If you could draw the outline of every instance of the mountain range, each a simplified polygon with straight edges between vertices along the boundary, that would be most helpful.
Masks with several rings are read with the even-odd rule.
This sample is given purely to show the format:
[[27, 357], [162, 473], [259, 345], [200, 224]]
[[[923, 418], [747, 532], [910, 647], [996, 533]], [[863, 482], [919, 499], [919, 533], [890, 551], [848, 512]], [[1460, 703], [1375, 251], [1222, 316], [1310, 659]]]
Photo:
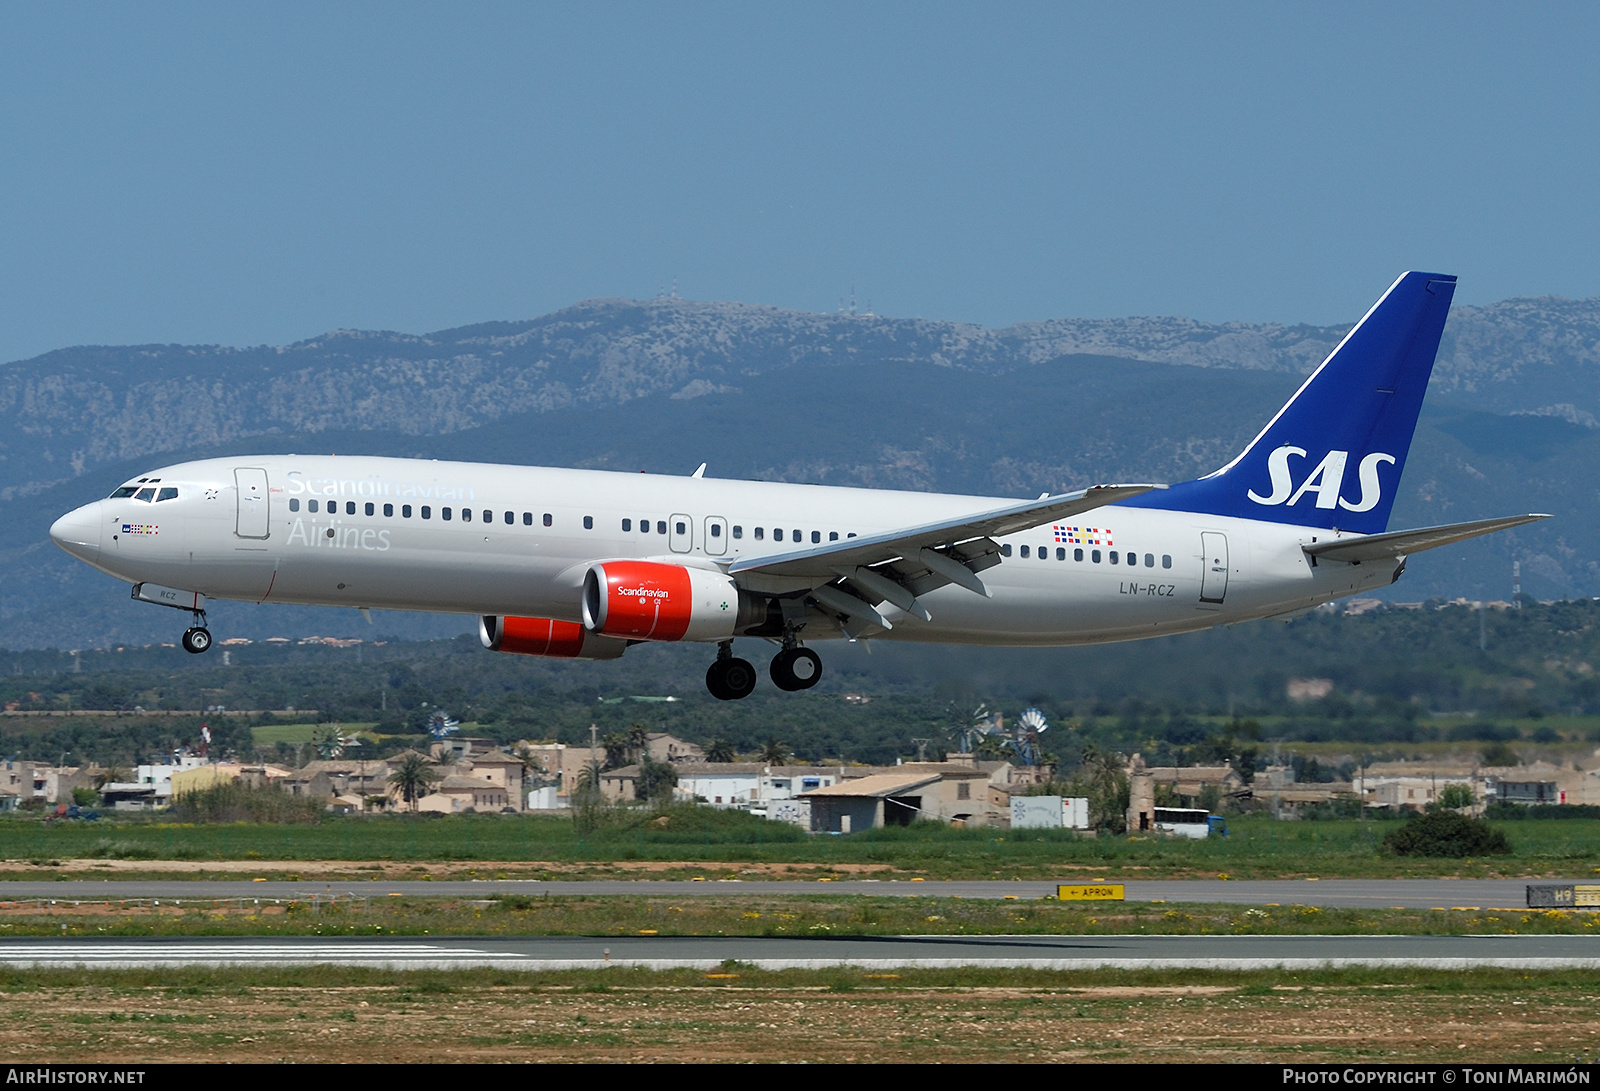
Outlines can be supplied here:
[[[992, 329], [956, 323], [855, 314], [812, 314], [739, 303], [591, 300], [534, 320], [488, 323], [427, 334], [337, 330], [292, 345], [243, 348], [169, 345], [70, 347], [0, 368], [0, 646], [94, 647], [174, 639], [183, 619], [128, 601], [125, 587], [54, 550], [44, 533], [53, 517], [145, 469], [186, 458], [258, 452], [367, 453], [686, 473], [705, 460], [709, 475], [1026, 497], [1107, 480], [1181, 480], [1214, 470], [1241, 448], [1349, 328], [1206, 322], [1179, 318], [1063, 319]], [[1600, 513], [1594, 485], [1600, 461], [1600, 300], [1518, 299], [1452, 311], [1391, 526], [1397, 528], [1542, 509], [1558, 519], [1416, 558], [1391, 598], [1509, 598], [1512, 559], [1521, 561], [1524, 591], [1538, 598], [1600, 595]], [[218, 635], [452, 635], [467, 627], [463, 619], [382, 614], [372, 630], [354, 612], [219, 604], [212, 621]]]

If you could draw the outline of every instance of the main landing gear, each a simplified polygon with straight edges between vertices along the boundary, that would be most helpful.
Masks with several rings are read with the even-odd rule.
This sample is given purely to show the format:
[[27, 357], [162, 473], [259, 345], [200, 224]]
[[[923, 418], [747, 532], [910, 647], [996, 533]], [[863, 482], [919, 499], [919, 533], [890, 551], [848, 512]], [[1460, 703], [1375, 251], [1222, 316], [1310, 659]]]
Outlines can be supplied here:
[[[779, 689], [792, 692], [808, 689], [817, 684], [823, 673], [820, 657], [813, 651], [800, 645], [792, 635], [784, 639], [784, 648], [771, 659], [769, 672], [773, 682]], [[756, 669], [749, 661], [733, 656], [731, 640], [719, 644], [717, 659], [707, 671], [706, 684], [711, 694], [720, 700], [735, 700], [744, 698], [752, 692], [756, 683]]]
[[719, 644], [718, 657], [708, 670], [706, 677], [707, 688], [718, 700], [733, 700], [745, 698], [753, 691], [756, 683], [756, 670], [748, 660], [733, 657], [731, 640]]
[[201, 619], [201, 623], [186, 630], [181, 639], [183, 649], [193, 654], [204, 653], [212, 646], [212, 637]]
[[819, 656], [809, 648], [795, 646], [782, 649], [770, 662], [769, 672], [773, 682], [779, 689], [792, 692], [811, 688], [820, 680], [822, 673], [822, 664]]

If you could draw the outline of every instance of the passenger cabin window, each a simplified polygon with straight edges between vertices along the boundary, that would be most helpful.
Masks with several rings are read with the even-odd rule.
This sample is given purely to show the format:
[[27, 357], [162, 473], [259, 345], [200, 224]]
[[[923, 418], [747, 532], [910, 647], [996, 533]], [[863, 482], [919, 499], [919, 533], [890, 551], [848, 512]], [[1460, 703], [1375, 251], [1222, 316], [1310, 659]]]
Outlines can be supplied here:
[[1066, 551], [1064, 547], [1058, 547], [1056, 550], [1056, 559], [1063, 562], [1066, 558]]
[[759, 541], [764, 539], [764, 528], [760, 527], [754, 527], [754, 536], [755, 540]]
[[817, 544], [821, 542], [821, 531], [811, 531], [811, 541], [813, 544]]
[[308, 511], [313, 514], [319, 513], [319, 502], [314, 499], [308, 501]]
[[1092, 562], [1097, 564], [1101, 563], [1102, 559], [1101, 550], [1093, 550], [1091, 553], [1091, 558]]
[[292, 512], [296, 512], [300, 511], [300, 502], [298, 498], [291, 498], [289, 501], [289, 510]]
[[1172, 566], [1172, 560], [1170, 555], [1162, 555], [1162, 569], [1170, 569]]
[[732, 537], [737, 540], [743, 538], [743, 529], [741, 525], [734, 525], [732, 528]]
[[544, 513], [542, 519], [543, 525], [550, 528], [553, 524], [553, 517], [551, 513]]
[[1084, 558], [1084, 550], [1080, 548], [1076, 548], [1073, 552], [1073, 557], [1074, 561], [1081, 562]]
[[463, 508], [461, 512], [461, 520], [464, 522], [471, 522], [473, 517], [472, 509], [467, 508]]
[[798, 543], [803, 540], [802, 530], [796, 529], [792, 531], [792, 540]]
[[1146, 567], [1155, 567], [1155, 559], [1153, 554], [1146, 553], [1144, 559], [1144, 563]]
[[651, 525], [649, 519], [639, 519], [639, 528], [641, 533], [647, 534], [651, 532]]
[[829, 532], [829, 541], [835, 541], [839, 540], [839, 532]]
[[667, 534], [666, 520], [658, 520], [656, 523], [656, 533], [661, 534]]
[[452, 520], [452, 508], [448, 507], [441, 508], [441, 518], [446, 521]]
[[431, 518], [432, 511], [430, 506], [423, 505], [420, 509], [420, 516], [423, 520], [427, 520]]
[[1009, 543], [1001, 545], [1001, 552], [1002, 556], [1012, 556], [1012, 547]]
[[412, 505], [402, 505], [401, 510], [402, 517], [408, 519], [412, 517]]
[[710, 536], [713, 538], [720, 538], [721, 536], [722, 528], [720, 524], [716, 523], [712, 523], [710, 529]]
[[513, 511], [504, 511], [504, 523], [507, 525], [514, 525], [515, 520]]
[[488, 523], [493, 523], [493, 515], [492, 511], [486, 509], [481, 512], [483, 522]]
[[1119, 563], [1119, 555], [1117, 551], [1110, 551], [1109, 556], [1109, 563], [1114, 565]]
[[367, 502], [364, 506], [365, 515], [370, 516], [375, 515], [375, 504], [371, 502]]
[[1025, 544], [1020, 546], [1019, 554], [1021, 558], [1028, 558], [1030, 555], [1030, 547]]
[[773, 541], [784, 541], [784, 531], [780, 528], [774, 528], [773, 533]]
[[594, 520], [592, 516], [587, 515], [583, 517], [583, 527], [587, 530], [592, 530], [594, 525]]
[[[681, 535], [687, 533], [687, 527], [685, 523], [681, 521], [677, 521], [675, 524], [675, 533]], [[586, 517], [586, 526], [588, 525], [589, 521]]]
[[624, 532], [632, 532], [632, 520], [628, 518], [621, 519], [621, 530]]
[[346, 514], [352, 516], [356, 514], [356, 505], [354, 501], [346, 501]]
[[394, 505], [391, 503], [385, 503], [383, 507], [383, 513], [385, 517], [393, 518], [394, 513]]
[[524, 512], [522, 517], [524, 526], [533, 526], [533, 517], [531, 512]]

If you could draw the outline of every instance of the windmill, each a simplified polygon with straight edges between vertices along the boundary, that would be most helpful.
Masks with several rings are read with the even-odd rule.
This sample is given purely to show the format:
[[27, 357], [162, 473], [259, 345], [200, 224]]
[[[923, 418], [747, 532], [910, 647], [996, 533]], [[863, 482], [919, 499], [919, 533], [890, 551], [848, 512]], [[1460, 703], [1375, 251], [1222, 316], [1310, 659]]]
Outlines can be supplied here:
[[441, 740], [458, 729], [459, 721], [450, 718], [445, 710], [436, 708], [429, 718], [427, 727], [430, 735], [436, 740]]
[[997, 713], [991, 714], [985, 704], [979, 704], [971, 714], [970, 719], [960, 730], [960, 750], [964, 753], [975, 753], [975, 747], [984, 736], [999, 734], [1003, 729], [1003, 717]]
[[1012, 744], [1025, 766], [1035, 766], [1040, 764], [1041, 751], [1039, 745], [1039, 738], [1048, 728], [1048, 722], [1041, 710], [1031, 707], [1024, 711], [1018, 719]]

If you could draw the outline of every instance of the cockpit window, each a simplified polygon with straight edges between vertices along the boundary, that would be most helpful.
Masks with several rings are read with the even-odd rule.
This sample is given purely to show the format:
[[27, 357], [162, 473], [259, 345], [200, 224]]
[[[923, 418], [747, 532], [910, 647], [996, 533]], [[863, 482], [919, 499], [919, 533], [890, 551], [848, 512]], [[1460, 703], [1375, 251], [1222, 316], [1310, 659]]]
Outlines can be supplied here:
[[175, 487], [162, 487], [157, 497], [157, 501], [164, 501], [178, 498], [178, 489]]
[[110, 495], [109, 499], [118, 499], [132, 497], [138, 490], [137, 486], [124, 486], [118, 488]]
[[134, 498], [141, 501], [152, 502], [157, 489], [147, 487], [139, 490]]

